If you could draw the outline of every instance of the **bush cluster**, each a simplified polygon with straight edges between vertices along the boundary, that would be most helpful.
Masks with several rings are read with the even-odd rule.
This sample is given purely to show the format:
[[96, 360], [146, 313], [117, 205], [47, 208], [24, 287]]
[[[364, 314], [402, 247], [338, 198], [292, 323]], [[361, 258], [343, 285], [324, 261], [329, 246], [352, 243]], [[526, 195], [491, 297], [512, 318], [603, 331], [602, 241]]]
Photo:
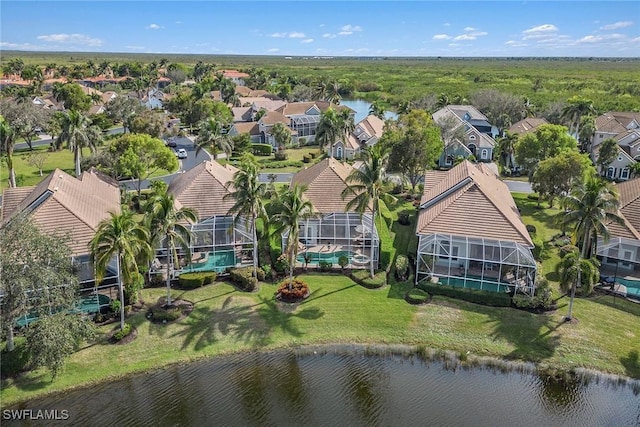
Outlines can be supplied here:
[[181, 316], [182, 312], [180, 308], [176, 306], [167, 308], [156, 306], [150, 308], [147, 317], [152, 321], [157, 323], [159, 322], [161, 323], [175, 321]]
[[163, 274], [152, 274], [148, 282], [148, 286], [151, 287], [160, 287], [165, 285], [166, 284], [165, 280], [162, 275]]
[[528, 224], [527, 223], [526, 228], [529, 233], [536, 233], [537, 229], [535, 226], [536, 225]]
[[542, 253], [544, 249], [544, 242], [542, 238], [536, 235], [535, 235], [531, 237], [534, 244], [534, 248], [532, 251], [533, 256], [536, 260], [540, 260], [541, 258]]
[[409, 273], [409, 261], [406, 255], [398, 255], [396, 259], [395, 265], [395, 269], [396, 278], [401, 281], [407, 280]]
[[511, 307], [511, 299], [510, 295], [503, 293], [472, 289], [456, 288], [446, 285], [436, 284], [429, 282], [421, 282], [416, 286], [432, 295], [440, 295], [460, 299], [471, 302], [490, 306], [501, 307]]
[[179, 286], [185, 289], [192, 289], [200, 287], [214, 282], [217, 276], [216, 272], [200, 272], [182, 273], [179, 277]]
[[288, 159], [288, 154], [286, 150], [287, 149], [281, 148], [283, 149], [278, 149], [275, 154], [275, 160], [280, 161], [284, 161]]
[[352, 272], [350, 276], [353, 281], [364, 287], [370, 289], [377, 289], [382, 287], [386, 285], [386, 271], [379, 271], [375, 273], [373, 278], [371, 278], [369, 270], [357, 270]]
[[269, 144], [252, 144], [252, 152], [254, 155], [263, 156], [270, 156], [272, 153], [272, 146]]
[[[256, 290], [258, 282], [258, 278], [253, 276], [253, 267], [242, 267], [240, 268], [234, 268], [230, 269], [230, 279], [244, 290], [250, 292]], [[264, 272], [261, 273], [264, 275]]]
[[303, 155], [303, 163], [310, 163], [312, 159], [309, 155]]
[[302, 161], [292, 160], [275, 160], [277, 161], [261, 162], [262, 166], [267, 167], [271, 169], [276, 169], [290, 167], [302, 168], [304, 164]]
[[331, 270], [333, 266], [332, 262], [326, 261], [319, 261], [318, 263], [318, 267], [320, 271], [329, 271]]
[[400, 225], [407, 226], [411, 224], [410, 221], [410, 214], [406, 212], [401, 212], [403, 213], [400, 213], [398, 218], [398, 222]]
[[318, 154], [315, 152], [309, 152], [309, 154], [308, 154], [311, 159], [315, 159], [316, 158]]
[[349, 259], [347, 256], [343, 255], [339, 257], [338, 261], [338, 265], [343, 269], [349, 264]]
[[289, 261], [286, 255], [284, 254], [280, 254], [275, 258], [276, 260], [273, 266], [275, 271], [279, 273], [283, 273], [285, 270], [289, 268]]
[[429, 294], [425, 291], [421, 289], [417, 288], [412, 288], [406, 293], [405, 298], [406, 301], [411, 304], [422, 304], [426, 303], [429, 299]]
[[129, 323], [125, 323], [123, 329], [121, 329], [114, 333], [112, 337], [115, 342], [121, 341], [123, 339], [129, 335], [132, 331], [132, 325]]
[[[282, 301], [287, 302], [295, 302], [299, 301], [303, 299], [309, 295], [309, 288], [307, 284], [303, 281], [295, 277], [292, 282], [287, 279], [280, 284], [276, 293], [276, 297]], [[290, 282], [291, 284], [291, 290], [289, 287]]]
[[563, 258], [570, 253], [574, 252], [578, 252], [579, 250], [577, 246], [569, 244], [570, 245], [565, 245], [560, 248], [559, 250], [559, 254], [560, 258]]

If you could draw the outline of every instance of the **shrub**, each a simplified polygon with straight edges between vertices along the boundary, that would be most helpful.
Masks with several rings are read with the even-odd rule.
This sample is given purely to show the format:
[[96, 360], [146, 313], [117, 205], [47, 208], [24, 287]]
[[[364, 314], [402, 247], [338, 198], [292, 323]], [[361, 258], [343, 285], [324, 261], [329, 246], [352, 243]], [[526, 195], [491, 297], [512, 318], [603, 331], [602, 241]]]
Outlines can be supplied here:
[[217, 276], [216, 272], [192, 272], [190, 273], [182, 273], [179, 277], [179, 286], [185, 289], [192, 289], [200, 287], [214, 282]]
[[396, 259], [395, 266], [396, 269], [395, 273], [397, 278], [402, 281], [406, 280], [408, 276], [409, 270], [409, 262], [407, 256], [403, 255], [398, 255]]
[[331, 270], [333, 265], [331, 262], [327, 261], [319, 261], [318, 266], [321, 272], [322, 271], [327, 271]]
[[310, 163], [312, 159], [311, 158], [309, 155], [303, 155], [303, 163]]
[[276, 272], [281, 273], [285, 271], [285, 270], [289, 268], [289, 261], [286, 255], [284, 254], [280, 254], [280, 255], [276, 257], [276, 260], [274, 264], [274, 268]]
[[574, 245], [563, 245], [559, 250], [559, 254], [560, 258], [563, 258], [570, 253], [574, 252], [578, 252], [578, 247]]
[[266, 273], [261, 267], [257, 267], [259, 268], [256, 268], [256, 276], [259, 281], [264, 281], [266, 276]]
[[410, 214], [407, 212], [404, 212], [400, 213], [398, 218], [398, 222], [400, 225], [407, 226], [411, 224], [410, 219]]
[[530, 233], [536, 233], [537, 229], [536, 229], [535, 225], [529, 224], [526, 225], [526, 230]]
[[315, 152], [309, 152], [309, 157], [312, 159], [316, 159], [316, 158], [318, 154]]
[[121, 304], [120, 300], [114, 299], [112, 299], [109, 306], [112, 311], [117, 314], [119, 314], [121, 309]]
[[275, 155], [275, 159], [278, 161], [283, 161], [288, 159], [288, 155], [286, 149], [283, 147], [279, 147], [276, 152]]
[[350, 276], [355, 282], [364, 287], [370, 289], [377, 289], [382, 287], [386, 285], [386, 271], [379, 271], [375, 273], [373, 278], [371, 278], [369, 270], [357, 270], [352, 272]]
[[[276, 297], [282, 301], [287, 302], [295, 302], [299, 301], [303, 299], [309, 295], [309, 288], [307, 284], [303, 281], [299, 279], [295, 278], [290, 282], [288, 278], [280, 284], [276, 293]], [[291, 282], [291, 290], [289, 286]]]
[[150, 278], [148, 283], [149, 283], [148, 287], [160, 287], [166, 285], [166, 282], [162, 275], [163, 274], [152, 274]]
[[256, 290], [258, 282], [257, 278], [253, 276], [253, 267], [242, 267], [240, 268], [234, 268], [230, 269], [230, 279], [244, 290], [250, 292]]
[[381, 269], [386, 271], [390, 268], [391, 264], [391, 252], [382, 248], [381, 247], [380, 254], [380, 267]]
[[338, 262], [339, 266], [343, 269], [349, 264], [349, 260], [348, 257], [343, 255], [339, 257]]
[[501, 307], [507, 307], [511, 306], [511, 297], [505, 293], [493, 292], [481, 290], [459, 288], [455, 288], [450, 286], [428, 282], [421, 282], [416, 286], [421, 289], [422, 289], [432, 295], [440, 295], [460, 299], [471, 302], [490, 306]]
[[527, 195], [527, 199], [535, 201], [539, 201], [539, 195], [536, 193], [531, 193]]
[[429, 296], [427, 292], [421, 289], [417, 288], [412, 288], [406, 293], [405, 298], [406, 301], [411, 304], [424, 304], [429, 300]]
[[301, 138], [298, 138], [298, 144], [299, 146], [303, 146], [306, 145], [307, 141], [307, 139], [303, 137], [299, 137]]
[[121, 329], [114, 333], [112, 337], [114, 342], [118, 342], [120, 341], [129, 335], [132, 331], [132, 325], [129, 323], [125, 323], [123, 329]]
[[542, 253], [544, 249], [544, 242], [541, 237], [535, 235], [531, 238], [534, 244], [534, 248], [532, 252], [533, 255], [536, 260], [540, 260]]
[[180, 317], [182, 313], [181, 308], [177, 306], [167, 308], [163, 307], [155, 306], [150, 308], [147, 317], [152, 321], [158, 323], [162, 323], [174, 321]]
[[[265, 277], [272, 278], [272, 274], [273, 272], [271, 265], [265, 264], [260, 267], [263, 272], [264, 276]], [[263, 279], [258, 279], [261, 280], [265, 280]]]
[[270, 156], [272, 153], [273, 147], [269, 144], [252, 144], [252, 152], [254, 155], [263, 156]]

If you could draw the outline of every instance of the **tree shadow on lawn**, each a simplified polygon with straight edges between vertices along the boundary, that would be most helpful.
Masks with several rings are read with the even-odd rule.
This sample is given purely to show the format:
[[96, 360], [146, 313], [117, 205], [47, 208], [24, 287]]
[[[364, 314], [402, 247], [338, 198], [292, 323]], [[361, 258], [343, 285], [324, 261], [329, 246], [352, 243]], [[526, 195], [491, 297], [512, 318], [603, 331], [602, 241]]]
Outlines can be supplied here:
[[[43, 373], [36, 375], [38, 376], [22, 375], [12, 378], [12, 384], [17, 388], [24, 391], [35, 391], [40, 390], [52, 384], [54, 380], [50, 372], [43, 372]], [[5, 388], [5, 379], [2, 382], [2, 388]]]
[[414, 287], [413, 281], [408, 281], [400, 282], [390, 281], [389, 286], [389, 290], [386, 298], [397, 299], [404, 299], [407, 292]]
[[619, 358], [621, 363], [625, 369], [626, 375], [632, 378], [640, 378], [640, 356], [638, 350], [633, 350], [629, 352], [627, 356]]
[[550, 314], [535, 314], [511, 308], [495, 308], [474, 304], [455, 301], [462, 309], [476, 312], [490, 317], [486, 322], [494, 325], [493, 330], [490, 336], [495, 340], [505, 340], [515, 347], [512, 352], [503, 357], [509, 359], [518, 359], [536, 362], [540, 362], [553, 356], [560, 343], [560, 337], [555, 332], [565, 322], [554, 322]]

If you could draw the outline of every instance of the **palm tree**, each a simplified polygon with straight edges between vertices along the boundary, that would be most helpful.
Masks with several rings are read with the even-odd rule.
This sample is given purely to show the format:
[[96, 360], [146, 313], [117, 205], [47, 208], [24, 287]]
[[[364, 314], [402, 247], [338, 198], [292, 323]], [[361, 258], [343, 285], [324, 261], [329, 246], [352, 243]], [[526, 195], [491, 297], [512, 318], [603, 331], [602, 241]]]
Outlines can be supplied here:
[[518, 140], [518, 135], [505, 132], [504, 136], [500, 137], [497, 142], [498, 142], [498, 153], [500, 157], [504, 162], [504, 167], [510, 168], [514, 166], [514, 162], [513, 157], [515, 150], [515, 145]]
[[360, 215], [362, 219], [366, 211], [371, 210], [372, 216], [370, 270], [371, 279], [374, 277], [374, 257], [373, 230], [375, 226], [375, 221], [381, 210], [380, 207], [386, 208], [386, 203], [396, 199], [384, 191], [385, 164], [388, 157], [388, 153], [384, 152], [377, 146], [373, 146], [363, 151], [363, 164], [360, 169], [354, 169], [346, 179], [347, 186], [342, 193], [343, 198], [354, 196], [346, 205], [347, 210], [355, 209]]
[[383, 106], [382, 105], [379, 101], [374, 101], [370, 106], [368, 113], [368, 114], [373, 115], [381, 119], [384, 119], [384, 115], [385, 111]]
[[337, 112], [332, 108], [328, 108], [321, 116], [316, 132], [316, 139], [318, 140], [321, 150], [324, 150], [326, 146], [329, 146], [330, 157], [333, 157], [333, 145], [339, 138], [342, 133], [342, 126], [340, 118]]
[[254, 277], [257, 277], [257, 268], [258, 264], [257, 249], [257, 233], [256, 226], [257, 218], [262, 217], [266, 228], [267, 220], [267, 215], [263, 201], [266, 195], [267, 189], [265, 184], [259, 181], [259, 174], [260, 166], [252, 154], [246, 152], [242, 157], [239, 170], [234, 175], [233, 181], [226, 184], [226, 188], [233, 191], [224, 196], [224, 200], [231, 199], [235, 201], [233, 206], [229, 210], [228, 215], [234, 216], [234, 223], [243, 220], [246, 228], [249, 224], [249, 219], [251, 219], [251, 229], [253, 241], [253, 259]]
[[166, 306], [172, 306], [171, 295], [171, 278], [173, 266], [178, 264], [178, 246], [186, 255], [187, 262], [191, 261], [191, 250], [190, 246], [192, 233], [185, 222], [193, 223], [197, 222], [197, 215], [195, 211], [187, 207], [176, 208], [174, 196], [166, 192], [162, 193], [157, 193], [148, 200], [145, 207], [145, 217], [144, 222], [150, 231], [150, 237], [155, 246], [161, 246], [163, 238], [166, 251], [167, 261], [167, 275], [166, 279], [167, 293]]
[[576, 96], [567, 99], [567, 104], [563, 109], [562, 116], [569, 121], [569, 132], [577, 138], [580, 134], [579, 130], [583, 115], [594, 115], [596, 112], [591, 100], [586, 99]]
[[0, 152], [5, 156], [5, 158], [9, 172], [9, 187], [16, 187], [16, 178], [13, 160], [13, 153], [17, 135], [12, 126], [0, 115]]
[[[609, 238], [607, 224], [611, 222], [622, 223], [622, 219], [617, 214], [619, 203], [617, 195], [611, 186], [605, 181], [597, 177], [590, 177], [584, 182], [579, 183], [563, 201], [564, 215], [563, 221], [564, 225], [574, 225], [574, 239], [581, 245], [580, 258], [585, 259], [590, 258], [593, 252], [591, 244], [597, 244], [597, 239], [600, 235], [606, 242]], [[572, 286], [567, 320], [571, 320], [573, 303], [577, 284], [582, 282], [581, 276], [582, 268], [578, 268], [576, 273], [577, 279]]]
[[[599, 277], [599, 271], [600, 263], [595, 257], [587, 258], [582, 258], [580, 252], [576, 251], [568, 254], [561, 260], [556, 269], [560, 279], [560, 289], [567, 293], [579, 279], [581, 287], [582, 293], [585, 296], [590, 294], [594, 285], [597, 281]], [[580, 278], [578, 278], [578, 270], [580, 270]]]
[[102, 221], [99, 225], [95, 235], [91, 242], [90, 247], [96, 273], [96, 283], [100, 282], [104, 276], [108, 265], [115, 256], [116, 259], [119, 277], [118, 283], [119, 287], [119, 296], [121, 304], [120, 319], [120, 328], [124, 329], [124, 297], [123, 282], [130, 283], [138, 269], [136, 260], [142, 255], [149, 255], [152, 250], [149, 244], [149, 234], [146, 228], [139, 225], [134, 219], [133, 213], [126, 208], [120, 214], [110, 213], [110, 218]]
[[232, 151], [232, 141], [228, 134], [223, 134], [223, 128], [220, 122], [213, 118], [208, 119], [200, 124], [199, 132], [195, 142], [196, 144], [196, 155], [204, 148], [207, 147], [211, 148], [214, 160], [217, 160], [217, 156], [220, 149], [229, 157]]
[[80, 112], [71, 110], [62, 117], [61, 132], [56, 143], [59, 144], [66, 141], [69, 149], [74, 152], [76, 178], [79, 177], [81, 173], [80, 161], [82, 156], [82, 148], [89, 147], [92, 153], [95, 152], [96, 146], [100, 141], [102, 134], [97, 127], [91, 126], [91, 120]]
[[438, 96], [435, 108], [440, 109], [450, 104], [451, 104], [451, 102], [447, 94], [446, 93], [442, 93]]
[[354, 117], [352, 113], [349, 109], [345, 108], [339, 110], [338, 114], [339, 124], [345, 142], [348, 137], [350, 133], [354, 131], [355, 128]]
[[287, 244], [285, 249], [289, 262], [290, 273], [289, 280], [289, 289], [292, 290], [293, 272], [299, 249], [299, 223], [313, 216], [312, 205], [308, 200], [304, 199], [302, 195], [306, 188], [305, 186], [294, 185], [294, 187], [286, 190], [280, 195], [280, 199], [278, 204], [279, 210], [273, 217], [273, 221], [276, 225], [275, 234], [288, 233]]
[[[593, 149], [591, 142], [592, 138], [595, 133], [596, 129], [595, 117], [591, 113], [582, 118], [582, 126], [580, 127], [580, 131], [578, 135], [578, 140], [580, 144], [580, 148], [584, 153]], [[591, 151], [592, 158], [594, 157]]]

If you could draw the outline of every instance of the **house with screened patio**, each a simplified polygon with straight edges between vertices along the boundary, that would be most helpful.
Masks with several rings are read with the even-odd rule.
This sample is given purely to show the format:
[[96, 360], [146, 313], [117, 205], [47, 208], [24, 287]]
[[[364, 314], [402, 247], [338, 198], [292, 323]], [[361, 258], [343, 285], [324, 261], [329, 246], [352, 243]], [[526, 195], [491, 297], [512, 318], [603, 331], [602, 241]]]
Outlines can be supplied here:
[[483, 163], [473, 164], [466, 160], [447, 171], [430, 170], [425, 176], [424, 191], [421, 200], [416, 229], [419, 239], [416, 264], [416, 283], [427, 280], [451, 286], [500, 292], [519, 291], [530, 294], [535, 291], [536, 263], [531, 251], [534, 245], [507, 186]]
[[[230, 267], [251, 266], [253, 261], [253, 252], [257, 249], [253, 238], [251, 219], [235, 221], [233, 216], [227, 214], [234, 203], [233, 199], [223, 198], [232, 191], [234, 187], [227, 187], [227, 183], [231, 182], [237, 169], [231, 165], [223, 165], [214, 161], [205, 161], [174, 179], [168, 187], [168, 192], [174, 196], [176, 208], [189, 207], [198, 213], [198, 222], [190, 225], [192, 236], [191, 248], [192, 254], [191, 263], [182, 266], [179, 272], [196, 271], [213, 271], [224, 274]], [[166, 263], [166, 250], [163, 244], [156, 252], [159, 263]], [[156, 265], [158, 273], [164, 272], [164, 266]]]
[[[337, 268], [340, 257], [346, 256], [349, 262], [348, 266], [352, 268], [365, 268], [370, 265], [371, 256], [376, 267], [379, 259], [379, 236], [372, 217], [372, 209], [361, 215], [353, 209], [347, 209], [349, 198], [344, 199], [341, 194], [347, 186], [347, 178], [354, 169], [350, 165], [331, 158], [326, 158], [320, 162], [295, 174], [292, 179], [291, 186], [298, 185], [306, 186], [304, 197], [311, 202], [315, 216], [300, 222], [298, 263], [304, 264], [306, 259], [310, 265], [317, 265], [321, 262], [328, 262]], [[282, 248], [286, 247], [288, 235], [284, 234], [282, 238]]]

